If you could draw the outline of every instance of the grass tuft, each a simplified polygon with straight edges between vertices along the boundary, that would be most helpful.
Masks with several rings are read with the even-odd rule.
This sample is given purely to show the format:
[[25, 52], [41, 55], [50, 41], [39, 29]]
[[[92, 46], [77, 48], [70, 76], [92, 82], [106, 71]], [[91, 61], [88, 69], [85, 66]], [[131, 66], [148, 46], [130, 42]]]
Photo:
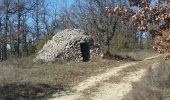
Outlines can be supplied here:
[[127, 94], [123, 100], [169, 100], [170, 98], [170, 61], [163, 61], [163, 60], [161, 61], [156, 63], [151, 66], [148, 70], [146, 75], [142, 78], [140, 82], [137, 82], [133, 83], [133, 89], [128, 95]]

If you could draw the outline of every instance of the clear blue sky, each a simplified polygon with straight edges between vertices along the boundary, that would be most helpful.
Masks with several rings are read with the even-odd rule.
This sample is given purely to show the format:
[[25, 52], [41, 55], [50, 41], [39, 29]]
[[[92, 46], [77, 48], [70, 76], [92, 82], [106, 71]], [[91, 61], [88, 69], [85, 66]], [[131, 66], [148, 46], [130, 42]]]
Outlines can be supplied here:
[[[47, 9], [49, 10], [47, 10], [50, 14], [54, 14], [55, 11], [57, 11], [57, 12], [64, 8], [65, 6], [63, 5], [68, 5], [67, 6], [68, 9], [72, 3], [73, 4], [75, 0], [46, 0], [46, 3], [48, 7]], [[33, 19], [31, 19], [27, 22], [29, 22], [29, 24], [33, 24], [32, 20], [33, 22]], [[0, 0], [0, 1], [1, 1], [2, 0]], [[66, 3], [67, 3], [68, 4], [66, 4]]]
[[[67, 9], [69, 8], [71, 4], [73, 4], [75, 0], [47, 0], [47, 3], [49, 7], [48, 10], [52, 13], [56, 12], [55, 11], [55, 10], [59, 11], [64, 8], [68, 8]], [[66, 5], [67, 5], [67, 6], [66, 7]]]
[[57, 6], [63, 6], [64, 5], [67, 3], [67, 6], [71, 5], [75, 0], [47, 0], [47, 2], [49, 2], [52, 6], [56, 6], [55, 4], [57, 4]]

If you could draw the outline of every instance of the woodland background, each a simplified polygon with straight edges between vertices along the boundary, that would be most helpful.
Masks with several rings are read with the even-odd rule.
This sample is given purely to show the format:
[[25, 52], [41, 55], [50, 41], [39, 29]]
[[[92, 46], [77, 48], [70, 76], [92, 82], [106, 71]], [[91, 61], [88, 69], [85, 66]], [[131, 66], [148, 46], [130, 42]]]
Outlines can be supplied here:
[[[103, 52], [109, 52], [114, 53], [121, 50], [126, 51], [141, 49], [148, 49], [152, 46], [151, 40], [152, 42], [151, 36], [146, 32], [141, 32], [135, 27], [131, 24], [130, 19], [127, 25], [123, 25], [121, 22], [121, 17], [115, 15], [108, 17], [105, 7], [108, 6], [116, 7], [116, 6], [129, 8], [133, 9], [137, 9], [137, 7], [130, 7], [128, 0], [78, 0], [70, 1], [68, 0], [60, 1], [60, 4], [56, 2], [51, 3], [47, 0], [0, 0], [0, 60], [6, 60], [10, 57], [15, 57], [19, 58], [28, 56], [33, 55], [40, 50], [47, 41], [55, 34], [59, 31], [70, 28], [80, 28], [85, 30], [88, 34], [92, 36], [96, 43], [98, 43], [102, 46]], [[123, 17], [127, 16], [122, 16]]]

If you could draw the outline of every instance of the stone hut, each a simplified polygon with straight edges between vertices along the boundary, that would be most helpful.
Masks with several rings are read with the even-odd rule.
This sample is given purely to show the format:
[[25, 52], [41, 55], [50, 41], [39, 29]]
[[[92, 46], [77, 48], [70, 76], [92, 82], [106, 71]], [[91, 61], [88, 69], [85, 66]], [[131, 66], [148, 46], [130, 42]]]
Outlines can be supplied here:
[[100, 48], [94, 48], [93, 45], [93, 39], [82, 30], [78, 29], [67, 29], [58, 33], [54, 36], [53, 36], [52, 40], [50, 40], [46, 43], [42, 49], [42, 50], [39, 51], [37, 56], [34, 60], [34, 62], [55, 62], [60, 62], [74, 60], [80, 60], [87, 61], [91, 59], [89, 58], [94, 56], [98, 53], [98, 49]]

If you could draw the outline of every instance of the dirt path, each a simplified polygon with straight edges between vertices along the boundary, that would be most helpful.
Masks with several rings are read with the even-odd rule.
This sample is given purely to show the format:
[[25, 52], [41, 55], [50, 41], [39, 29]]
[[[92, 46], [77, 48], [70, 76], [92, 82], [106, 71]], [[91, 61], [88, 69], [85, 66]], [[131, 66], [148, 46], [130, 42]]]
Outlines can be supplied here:
[[[121, 100], [123, 96], [129, 92], [132, 89], [131, 82], [139, 81], [141, 77], [145, 74], [146, 69], [145, 65], [143, 65], [144, 63], [149, 64], [153, 63], [154, 61], [151, 62], [151, 60], [160, 56], [162, 55], [157, 55], [157, 56], [146, 58], [145, 60], [137, 62], [127, 63], [117, 67], [115, 67], [102, 74], [95, 76], [93, 76], [82, 82], [77, 86], [73, 88], [76, 92], [71, 94], [69, 94], [62, 96], [58, 97], [58, 93], [53, 96], [55, 98], [48, 99], [51, 100], [114, 100]], [[136, 67], [139, 69], [132, 70], [129, 68], [133, 68], [133, 66], [141, 66], [138, 64], [141, 64], [142, 66], [143, 67]], [[112, 82], [112, 80], [116, 80], [116, 78], [120, 78], [118, 82]], [[129, 69], [130, 71], [128, 71], [128, 67]]]

